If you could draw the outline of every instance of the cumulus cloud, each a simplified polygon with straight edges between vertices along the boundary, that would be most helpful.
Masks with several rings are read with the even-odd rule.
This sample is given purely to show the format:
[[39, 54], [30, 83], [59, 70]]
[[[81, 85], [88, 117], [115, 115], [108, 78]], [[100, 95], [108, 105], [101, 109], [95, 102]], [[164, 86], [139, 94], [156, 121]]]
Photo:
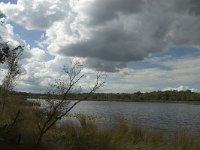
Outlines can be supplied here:
[[[10, 4], [0, 3], [0, 7], [2, 11], [10, 20], [23, 26], [27, 29], [41, 30], [45, 33], [41, 42], [38, 43], [41, 47], [28, 48], [28, 50], [23, 61], [24, 73], [19, 82], [22, 89], [33, 89], [37, 91], [32, 85], [43, 87], [54, 78], [61, 76], [60, 72], [60, 68], [73, 57], [77, 57], [81, 59], [89, 69], [110, 72], [109, 76], [111, 76], [109, 80], [111, 87], [109, 91], [118, 89], [132, 92], [133, 88], [141, 91], [141, 87], [145, 90], [153, 90], [157, 88], [161, 89], [166, 86], [171, 87], [182, 85], [191, 87], [198, 79], [197, 74], [200, 74], [200, 68], [195, 64], [199, 64], [199, 57], [192, 57], [175, 60], [170, 58], [155, 60], [148, 59], [149, 63], [170, 68], [169, 70], [154, 67], [150, 68], [136, 70], [127, 68], [129, 62], [140, 61], [151, 56], [156, 53], [161, 52], [173, 47], [194, 47], [199, 50], [200, 44], [200, 0], [117, 0], [36, 0], [32, 1], [28, 0], [18, 0], [16, 4]], [[5, 26], [0, 28], [0, 34], [5, 40], [25, 42], [14, 34], [12, 25], [6, 23]], [[47, 50], [41, 49], [42, 46], [47, 47]], [[3, 14], [0, 18], [6, 18]], [[49, 54], [53, 55], [50, 58]], [[1, 19], [0, 21], [6, 21]]]
[[89, 16], [88, 19], [89, 19], [89, 23], [91, 26], [96, 25], [98, 26], [110, 21], [118, 18], [119, 13], [128, 14], [130, 14], [140, 12], [144, 3], [144, 1], [140, 0], [123, 0], [125, 1], [117, 0], [97, 0], [95, 1], [88, 1], [84, 8], [81, 10], [86, 14], [84, 15]]
[[34, 1], [24, 0], [17, 0], [17, 4], [13, 4], [9, 3], [7, 4], [1, 3], [0, 5], [2, 9], [9, 19], [13, 20], [18, 23], [25, 26], [27, 29], [31, 29], [44, 30], [48, 29], [53, 23], [57, 21], [62, 20], [69, 15], [68, 13], [70, 9], [70, 5], [68, 0], [52, 0], [54, 1], [46, 0], [38, 0]]
[[5, 42], [9, 44], [7, 45], [18, 46], [19, 44], [24, 45], [25, 42], [22, 40], [21, 40], [19, 36], [15, 34], [13, 30], [13, 26], [12, 26], [6, 22], [6, 16], [2, 13], [0, 11], [0, 21], [1, 19], [0, 26], [0, 40], [1, 42]]
[[[53, 1], [47, 0], [40, 0], [34, 1], [22, 0], [18, 0], [17, 4], [0, 4], [2, 11], [6, 13], [10, 19], [24, 26], [29, 29], [34, 29], [46, 31], [45, 37], [46, 41], [42, 43], [48, 43], [48, 50], [51, 54], [58, 55], [74, 56], [88, 59], [86, 63], [88, 67], [95, 68], [98, 70], [104, 70], [109, 72], [118, 71], [128, 62], [141, 60], [157, 52], [160, 52], [168, 49], [172, 47], [199, 47], [200, 23], [200, 7], [199, 0], [123, 0], [125, 1], [117, 0], [64, 0], [66, 1], [58, 0]], [[101, 65], [101, 67], [90, 63], [94, 63], [95, 58]]]
[[193, 92], [197, 92], [198, 90], [198, 89], [187, 87], [189, 86], [178, 86], [180, 87], [176, 87], [174, 88], [170, 87], [162, 89], [162, 91], [185, 91], [189, 90]]
[[111, 72], [117, 72], [121, 69], [127, 67], [127, 64], [122, 62], [104, 61], [106, 60], [102, 61], [98, 59], [96, 59], [90, 58], [92, 59], [87, 59], [84, 61], [83, 62], [86, 66], [90, 68], [95, 70], [95, 69], [100, 71]]
[[[200, 57], [198, 56], [189, 56], [185, 58], [177, 58], [175, 59], [171, 57], [165, 56], [163, 57], [158, 57], [160, 58], [155, 57], [145, 60], [146, 61], [151, 64], [154, 64], [154, 67], [141, 68], [137, 69], [127, 68], [122, 69], [121, 68], [119, 72], [110, 73], [108, 77], [108, 80], [107, 85], [104, 90], [106, 92], [131, 92], [129, 93], [140, 91], [146, 92], [147, 91], [152, 91], [166, 89], [166, 87], [171, 87], [173, 88], [178, 87], [181, 85], [184, 87], [190, 87], [186, 89], [189, 89], [193, 91], [198, 92], [199, 92], [199, 87], [200, 83], [199, 78], [200, 70], [200, 66], [195, 64], [200, 64]], [[157, 67], [157, 65], [161, 65], [165, 67], [162, 67]], [[166, 67], [171, 69], [164, 69], [162, 68]]]
[[[108, 66], [104, 65], [104, 70], [109, 72], [108, 68], [116, 68], [120, 69], [119, 62], [124, 63], [142, 60], [154, 53], [166, 50], [171, 47], [199, 47], [200, 18], [198, 12], [193, 9], [200, 2], [185, 0], [186, 1], [175, 0], [165, 1], [163, 0], [159, 1], [155, 0], [151, 1], [131, 1], [127, 0], [122, 6], [121, 1], [115, 0], [103, 1], [95, 0], [86, 4], [80, 3], [81, 7], [74, 9], [78, 12], [83, 12], [83, 15], [78, 15], [86, 19], [80, 22], [76, 20], [74, 23], [81, 29], [76, 28], [76, 32], [79, 36], [75, 37], [75, 40], [66, 44], [58, 45], [58, 52], [70, 56], [75, 56], [87, 58], [90, 63], [95, 59], [102, 64], [106, 62], [112, 62]], [[93, 64], [88, 66], [94, 66]], [[113, 72], [113, 69], [109, 70]]]
[[17, 34], [14, 32], [13, 26], [9, 23], [8, 24], [6, 16], [2, 13], [0, 11], [0, 42], [6, 43], [12, 48], [14, 48], [20, 45], [25, 47], [24, 48], [23, 55], [22, 54], [21, 59], [26, 59], [31, 57], [31, 53], [29, 52], [30, 48], [30, 46], [24, 41], [26, 40], [21, 39], [21, 37]]

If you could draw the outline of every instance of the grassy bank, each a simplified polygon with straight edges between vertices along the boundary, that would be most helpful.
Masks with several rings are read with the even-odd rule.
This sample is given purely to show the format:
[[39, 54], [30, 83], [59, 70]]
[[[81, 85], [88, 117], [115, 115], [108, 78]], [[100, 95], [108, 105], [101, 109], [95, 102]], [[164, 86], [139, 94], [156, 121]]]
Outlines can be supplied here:
[[[146, 130], [140, 127], [133, 124], [128, 124], [123, 119], [119, 119], [116, 124], [113, 128], [103, 127], [105, 128], [98, 128], [93, 118], [81, 115], [77, 115], [81, 125], [80, 127], [68, 124], [54, 125], [45, 135], [40, 145], [40, 149], [45, 150], [49, 149], [54, 150], [200, 150], [200, 138], [187, 131], [180, 131], [174, 134], [173, 138], [166, 140], [162, 134], [162, 133]], [[38, 137], [39, 131], [38, 125], [41, 124], [46, 113], [45, 110], [39, 109], [33, 104], [31, 102], [27, 102], [24, 97], [20, 96], [12, 96], [7, 99], [4, 112], [0, 116], [0, 149], [4, 150], [19, 149], [25, 150], [30, 149], [34, 149], [35, 141]]]

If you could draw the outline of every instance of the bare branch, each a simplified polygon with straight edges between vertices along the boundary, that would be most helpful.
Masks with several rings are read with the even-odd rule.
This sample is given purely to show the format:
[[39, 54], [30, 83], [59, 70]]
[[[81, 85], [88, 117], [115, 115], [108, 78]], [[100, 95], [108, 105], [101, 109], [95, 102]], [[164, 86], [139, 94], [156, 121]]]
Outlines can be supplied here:
[[[76, 85], [81, 79], [85, 77], [85, 75], [81, 73], [82, 67], [83, 66], [79, 64], [81, 63], [75, 63], [71, 68], [69, 67], [64, 66], [64, 68], [63, 69], [68, 79], [68, 82], [64, 80], [56, 80], [55, 84], [51, 87], [55, 88], [56, 92], [53, 92], [53, 94], [57, 93], [61, 96], [62, 96], [60, 100], [55, 102], [56, 101], [50, 100], [48, 101], [50, 105], [49, 105], [47, 109], [48, 111], [48, 115], [43, 124], [38, 126], [40, 133], [37, 140], [35, 149], [38, 149], [40, 143], [44, 135], [57, 121], [61, 119], [69, 113], [75, 106], [81, 102], [81, 100], [79, 100], [75, 102], [68, 108], [66, 107], [69, 105], [69, 101], [67, 101], [67, 98], [70, 93], [72, 89], [74, 89]], [[97, 73], [96, 78], [95, 84], [93, 86], [86, 96], [82, 98], [82, 100], [87, 99], [88, 96], [93, 93], [105, 84], [105, 78], [103, 81], [102, 78], [104, 74], [100, 73]]]

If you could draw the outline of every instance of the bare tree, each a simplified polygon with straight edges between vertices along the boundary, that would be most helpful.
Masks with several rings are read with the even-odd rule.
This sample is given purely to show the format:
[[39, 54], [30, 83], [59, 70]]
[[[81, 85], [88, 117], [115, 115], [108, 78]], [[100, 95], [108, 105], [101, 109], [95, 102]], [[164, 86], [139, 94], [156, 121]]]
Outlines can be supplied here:
[[[82, 79], [86, 76], [81, 72], [83, 67], [79, 62], [75, 62], [71, 67], [64, 67], [63, 70], [66, 76], [67, 80], [56, 80], [55, 84], [51, 86], [54, 89], [49, 92], [50, 97], [47, 101], [48, 105], [46, 109], [47, 114], [45, 116], [45, 120], [44, 117], [42, 122], [38, 123], [39, 135], [37, 138], [35, 148], [36, 150], [38, 149], [43, 137], [50, 128], [59, 120], [67, 114], [79, 103], [82, 101], [78, 100], [71, 104], [69, 99], [68, 98], [69, 94], [72, 93], [77, 92], [77, 90], [81, 88], [78, 84], [80, 81]], [[82, 98], [82, 100], [86, 99], [89, 95], [93, 93], [105, 84], [105, 80], [102, 73], [97, 73], [96, 80], [93, 86], [88, 93], [87, 96]], [[53, 96], [58, 95], [60, 96], [60, 100], [52, 100], [52, 95], [53, 93]]]

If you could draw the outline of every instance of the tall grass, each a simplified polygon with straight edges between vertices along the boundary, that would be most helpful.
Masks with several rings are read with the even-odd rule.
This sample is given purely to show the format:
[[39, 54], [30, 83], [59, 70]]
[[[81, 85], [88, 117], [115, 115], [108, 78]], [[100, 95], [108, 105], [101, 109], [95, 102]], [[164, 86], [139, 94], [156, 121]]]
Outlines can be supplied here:
[[[185, 131], [177, 132], [170, 140], [166, 140], [162, 134], [158, 132], [146, 130], [136, 125], [128, 123], [122, 119], [119, 119], [114, 127], [104, 127], [100, 128], [96, 125], [94, 117], [89, 117], [82, 115], [75, 116], [79, 119], [81, 126], [79, 127], [75, 126], [71, 124], [67, 124], [55, 125], [44, 137], [40, 147], [41, 150], [200, 150], [200, 139], [189, 131]], [[0, 150], [15, 149], [29, 150], [34, 149], [35, 140], [39, 133], [37, 124], [42, 121], [42, 117], [45, 112], [41, 109], [37, 109], [32, 103], [28, 102], [22, 97], [17, 97], [11, 97], [7, 99], [5, 110], [3, 114], [0, 114]], [[16, 123], [10, 128], [8, 127], [12, 122], [16, 115], [16, 114], [20, 109], [20, 115]]]

